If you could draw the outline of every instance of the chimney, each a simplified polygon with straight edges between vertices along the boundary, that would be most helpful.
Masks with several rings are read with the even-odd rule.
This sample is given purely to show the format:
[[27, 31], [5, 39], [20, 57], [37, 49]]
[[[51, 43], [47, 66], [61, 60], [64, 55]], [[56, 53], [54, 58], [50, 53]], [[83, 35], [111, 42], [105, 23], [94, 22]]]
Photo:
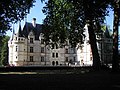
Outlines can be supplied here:
[[33, 18], [32, 23], [33, 27], [36, 27], [36, 18]]

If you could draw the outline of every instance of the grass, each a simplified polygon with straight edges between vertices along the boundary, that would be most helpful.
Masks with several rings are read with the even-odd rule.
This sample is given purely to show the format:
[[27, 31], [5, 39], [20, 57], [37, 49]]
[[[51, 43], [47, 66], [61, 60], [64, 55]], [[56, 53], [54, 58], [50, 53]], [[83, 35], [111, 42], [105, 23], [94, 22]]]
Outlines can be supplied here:
[[82, 69], [80, 70], [34, 70], [30, 71], [16, 72], [11, 72], [13, 71], [5, 72], [0, 72], [0, 74], [84, 74], [90, 72], [90, 70], [86, 69]]
[[70, 90], [105, 90], [103, 89], [110, 90], [120, 90], [120, 74], [114, 74], [108, 71], [103, 70], [99, 71], [93, 71], [88, 69], [84, 69], [84, 68], [80, 70], [43, 70], [27, 72], [1, 72], [0, 75], [0, 90], [11, 90], [9, 89], [16, 90], [65, 90], [63, 89]]

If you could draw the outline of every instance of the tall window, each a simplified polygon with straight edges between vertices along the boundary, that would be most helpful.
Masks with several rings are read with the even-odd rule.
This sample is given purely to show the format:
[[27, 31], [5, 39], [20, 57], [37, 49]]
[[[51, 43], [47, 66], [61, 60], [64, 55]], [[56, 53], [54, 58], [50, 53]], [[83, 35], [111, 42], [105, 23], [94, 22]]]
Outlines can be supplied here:
[[52, 57], [54, 58], [55, 57], [55, 53], [52, 53]]
[[30, 38], [30, 43], [33, 43], [33, 38]]
[[18, 51], [18, 47], [16, 45], [16, 53]]
[[73, 57], [75, 63], [76, 60], [76, 57]]
[[33, 47], [30, 47], [30, 53], [33, 53]]
[[44, 39], [41, 39], [41, 44], [44, 44]]
[[74, 47], [73, 49], [73, 53], [75, 54], [76, 53], [76, 49]]
[[44, 47], [41, 47], [41, 53], [42, 53], [46, 52], [44, 51]]
[[58, 53], [56, 53], [56, 58], [58, 58]]
[[17, 36], [16, 39], [17, 41]]
[[44, 57], [42, 55], [41, 60], [41, 62], [44, 62]]
[[65, 61], [68, 62], [68, 57], [67, 58], [66, 56]]
[[30, 62], [33, 62], [33, 56], [30, 56]]
[[68, 54], [68, 49], [65, 49], [65, 53]]

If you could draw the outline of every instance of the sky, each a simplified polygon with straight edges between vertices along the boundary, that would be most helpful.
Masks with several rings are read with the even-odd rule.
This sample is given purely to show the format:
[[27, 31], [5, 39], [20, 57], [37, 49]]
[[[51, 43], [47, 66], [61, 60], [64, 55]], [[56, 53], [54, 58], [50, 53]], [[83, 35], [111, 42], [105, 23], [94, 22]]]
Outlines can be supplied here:
[[[21, 21], [21, 25], [22, 29], [25, 24], [25, 21], [30, 22], [32, 22], [32, 19], [35, 18], [36, 18], [36, 23], [41, 24], [42, 24], [43, 20], [45, 17], [45, 16], [42, 12], [42, 10], [45, 5], [44, 3], [41, 3], [41, 0], [36, 0], [36, 3], [34, 3], [35, 7], [34, 5], [30, 10], [30, 12], [27, 16], [27, 20], [25, 20], [25, 19]], [[14, 24], [14, 28], [15, 32], [17, 32], [19, 27], [19, 22], [16, 24]], [[10, 36], [12, 35], [12, 32], [10, 31], [9, 30], [6, 34]], [[13, 29], [13, 24], [12, 27]]]
[[[33, 4], [36, 5], [32, 8], [31, 8], [30, 12], [27, 16], [27, 22], [32, 22], [32, 19], [35, 18], [36, 18], [36, 23], [41, 24], [42, 24], [43, 20], [45, 17], [45, 16], [42, 12], [42, 10], [45, 5], [44, 3], [41, 3], [41, 0], [36, 0], [36, 3]], [[105, 23], [108, 25], [110, 25], [110, 29], [113, 29], [113, 13], [111, 10], [109, 16], [106, 17]], [[18, 22], [17, 24], [14, 24], [14, 28], [15, 32], [17, 32], [19, 27], [19, 26]], [[22, 21], [21, 22], [21, 26], [23, 29], [24, 23], [25, 25], [25, 20], [24, 20]], [[10, 31], [9, 30], [6, 34], [10, 36], [12, 35], [12, 32]], [[12, 27], [13, 27], [13, 26], [12, 25]]]

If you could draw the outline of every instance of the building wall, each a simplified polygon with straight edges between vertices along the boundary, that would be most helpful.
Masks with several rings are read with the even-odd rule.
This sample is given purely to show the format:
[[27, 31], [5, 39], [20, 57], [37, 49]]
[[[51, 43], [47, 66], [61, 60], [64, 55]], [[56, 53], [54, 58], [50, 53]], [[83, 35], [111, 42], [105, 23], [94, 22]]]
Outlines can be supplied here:
[[[112, 38], [108, 38], [104, 36], [104, 33], [100, 33], [96, 35], [97, 36], [96, 39], [97, 39], [98, 52], [99, 52], [100, 59], [102, 64], [109, 64], [112, 63], [112, 56], [113, 56], [113, 51], [112, 51], [112, 48], [113, 48], [113, 41]], [[98, 35], [98, 36], [97, 35]]]
[[[68, 61], [70, 60], [74, 61], [72, 60], [76, 58], [76, 54], [77, 53], [73, 52], [73, 48], [64, 47], [64, 48], [60, 48], [59, 49], [59, 44], [57, 48], [55, 45], [54, 49], [50, 48], [50, 47], [48, 44], [46, 47], [44, 43], [41, 43], [41, 40], [35, 40], [34, 34], [31, 31], [28, 36], [28, 38], [20, 37], [18, 37], [18, 34], [14, 34], [14, 36], [13, 40], [10, 40], [8, 45], [9, 47], [9, 64], [12, 65], [17, 66], [32, 65], [66, 65], [65, 58], [66, 57], [68, 57]], [[65, 52], [66, 49], [65, 48], [68, 48], [68, 50], [69, 51], [66, 55]], [[33, 38], [33, 43], [30, 42], [30, 38]], [[33, 48], [32, 52], [30, 51], [31, 47]], [[32, 56], [33, 60], [31, 62], [31, 58]], [[42, 39], [42, 36], [40, 36], [40, 39]], [[54, 53], [54, 57], [53, 55]], [[53, 63], [54, 61], [54, 64]]]

